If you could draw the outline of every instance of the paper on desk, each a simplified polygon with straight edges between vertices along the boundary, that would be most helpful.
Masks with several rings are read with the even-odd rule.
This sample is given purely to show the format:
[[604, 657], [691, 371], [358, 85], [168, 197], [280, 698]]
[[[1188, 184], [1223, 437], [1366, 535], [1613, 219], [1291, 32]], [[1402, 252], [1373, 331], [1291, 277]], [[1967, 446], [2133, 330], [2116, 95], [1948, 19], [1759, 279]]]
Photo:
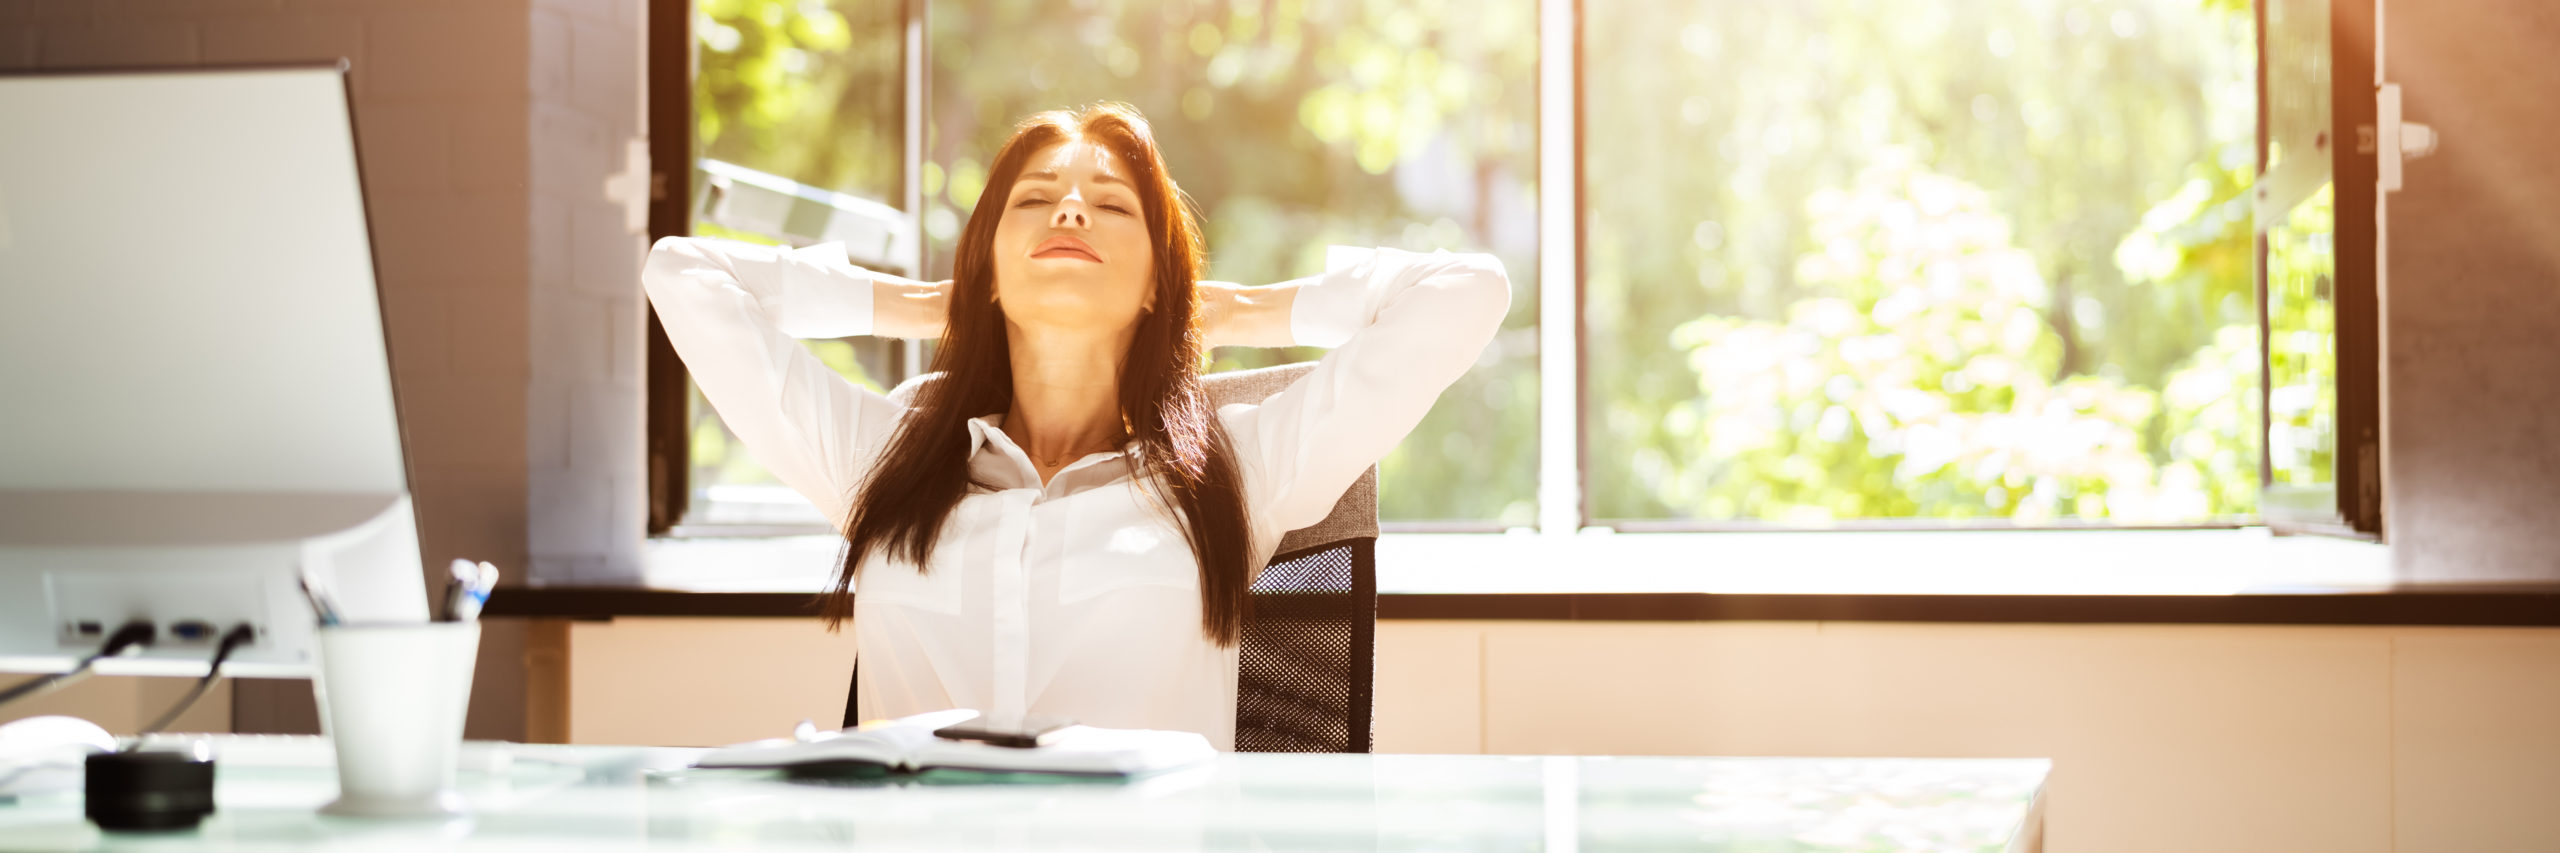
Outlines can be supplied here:
[[978, 716], [974, 710], [959, 709], [915, 715], [807, 738], [778, 738], [724, 747], [705, 755], [695, 766], [706, 768], [774, 768], [833, 762], [862, 762], [905, 771], [945, 769], [1011, 773], [1042, 773], [1105, 776], [1134, 776], [1207, 762], [1216, 753], [1203, 736], [1192, 732], [1071, 726], [1051, 734], [1040, 747], [1020, 748], [940, 738], [933, 731]]

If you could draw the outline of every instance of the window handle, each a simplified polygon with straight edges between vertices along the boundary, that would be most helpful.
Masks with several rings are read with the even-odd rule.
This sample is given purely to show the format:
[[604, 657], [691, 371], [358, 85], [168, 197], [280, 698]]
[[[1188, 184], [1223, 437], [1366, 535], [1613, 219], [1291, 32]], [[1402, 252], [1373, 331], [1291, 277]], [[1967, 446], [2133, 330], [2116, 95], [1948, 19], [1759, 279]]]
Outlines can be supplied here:
[[665, 193], [663, 177], [652, 173], [649, 152], [649, 143], [644, 137], [627, 140], [623, 171], [607, 177], [602, 186], [604, 199], [618, 203], [624, 208], [626, 232], [638, 234], [646, 232], [651, 202]]
[[2373, 131], [2380, 189], [2385, 192], [2400, 190], [2403, 186], [2403, 163], [2435, 152], [2440, 139], [2430, 125], [2403, 121], [2401, 86], [2397, 84], [2383, 84], [2377, 88], [2377, 128], [2360, 128], [2360, 137], [2367, 131]]

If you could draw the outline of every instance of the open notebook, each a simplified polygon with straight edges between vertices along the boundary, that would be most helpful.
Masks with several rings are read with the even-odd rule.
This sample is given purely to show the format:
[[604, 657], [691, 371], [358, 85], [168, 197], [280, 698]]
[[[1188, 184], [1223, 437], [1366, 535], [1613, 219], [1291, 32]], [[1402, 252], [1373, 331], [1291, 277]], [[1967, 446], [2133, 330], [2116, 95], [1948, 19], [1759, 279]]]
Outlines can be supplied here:
[[714, 749], [694, 765], [701, 768], [799, 768], [834, 765], [869, 765], [899, 773], [941, 769], [1004, 773], [1035, 773], [1086, 776], [1129, 777], [1207, 762], [1216, 752], [1201, 734], [1178, 731], [1114, 729], [1074, 726], [1057, 731], [1041, 746], [1024, 749], [935, 737], [934, 730], [977, 717], [975, 710], [955, 709], [868, 723], [854, 729], [831, 732], [807, 732], [792, 738], [769, 739]]

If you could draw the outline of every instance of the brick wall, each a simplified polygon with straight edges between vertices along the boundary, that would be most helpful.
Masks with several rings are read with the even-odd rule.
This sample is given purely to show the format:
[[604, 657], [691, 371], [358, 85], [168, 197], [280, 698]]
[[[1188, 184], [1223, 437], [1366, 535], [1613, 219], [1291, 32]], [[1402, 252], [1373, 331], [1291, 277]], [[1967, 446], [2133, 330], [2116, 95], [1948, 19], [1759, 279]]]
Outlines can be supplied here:
[[[641, 304], [636, 275], [645, 240], [623, 224], [621, 205], [604, 197], [605, 178], [623, 168], [624, 143], [642, 133], [641, 0], [0, 0], [0, 69], [191, 65], [348, 59], [368, 208], [411, 460], [424, 556], [431, 568], [457, 557], [490, 560], [509, 569], [510, 578], [635, 576], [644, 520], [640, 417]], [[472, 737], [525, 737], [524, 627], [495, 621], [485, 633], [469, 732]], [[305, 682], [245, 682], [235, 694], [236, 725], [246, 731], [317, 731]]]
[[628, 168], [631, 145], [645, 141], [643, 38], [645, 0], [533, 0], [530, 12], [530, 239], [531, 382], [527, 398], [526, 477], [531, 500], [527, 543], [533, 576], [552, 581], [637, 581], [646, 517], [642, 365], [645, 357], [645, 328], [638, 274], [646, 248], [645, 227], [626, 219], [632, 211], [606, 195], [607, 182]]

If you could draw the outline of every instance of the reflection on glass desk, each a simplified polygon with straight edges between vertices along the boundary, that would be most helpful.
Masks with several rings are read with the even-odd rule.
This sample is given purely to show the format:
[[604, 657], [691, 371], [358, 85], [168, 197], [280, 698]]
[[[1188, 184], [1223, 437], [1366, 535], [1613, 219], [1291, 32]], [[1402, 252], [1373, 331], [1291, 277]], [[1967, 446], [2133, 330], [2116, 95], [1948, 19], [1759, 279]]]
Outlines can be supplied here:
[[1803, 850], [2036, 850], [2042, 835], [2042, 790], [2051, 762], [2041, 759], [1884, 759], [1236, 754], [1188, 771], [1125, 782], [1003, 783], [957, 778], [786, 780], [777, 771], [687, 770], [700, 749], [472, 743], [465, 747], [460, 785], [475, 814], [450, 824], [382, 823], [318, 817], [313, 811], [336, 793], [328, 748], [321, 739], [215, 736], [218, 811], [194, 832], [109, 836], [84, 821], [77, 791], [0, 804], [0, 849], [343, 848], [428, 845], [525, 849], [730, 848], [1240, 850], [1576, 850], [1580, 849]]

